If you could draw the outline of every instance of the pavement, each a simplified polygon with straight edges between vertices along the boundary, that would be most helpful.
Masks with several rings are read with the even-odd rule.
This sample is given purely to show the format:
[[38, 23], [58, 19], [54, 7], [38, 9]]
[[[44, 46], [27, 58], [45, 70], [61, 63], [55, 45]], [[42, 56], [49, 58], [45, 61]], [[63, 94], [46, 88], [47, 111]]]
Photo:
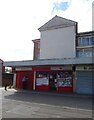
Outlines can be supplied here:
[[66, 93], [58, 93], [52, 92], [54, 93], [48, 92], [30, 91], [10, 89], [9, 88], [6, 92], [3, 87], [2, 89], [1, 87], [0, 91], [2, 92], [0, 99], [2, 99], [2, 108], [1, 106], [2, 111], [0, 114], [2, 118], [92, 118], [92, 96], [90, 95], [72, 94]]

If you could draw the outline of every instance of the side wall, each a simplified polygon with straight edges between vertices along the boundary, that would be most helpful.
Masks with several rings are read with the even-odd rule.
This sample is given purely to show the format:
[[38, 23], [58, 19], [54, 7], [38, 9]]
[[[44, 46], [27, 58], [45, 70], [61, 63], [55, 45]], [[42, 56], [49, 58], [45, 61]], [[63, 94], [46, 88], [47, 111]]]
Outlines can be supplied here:
[[46, 59], [61, 58], [74, 58], [76, 56], [76, 52], [75, 48], [76, 50], [75, 41], [75, 26], [70, 26], [72, 27], [61, 28], [52, 30], [42, 31], [41, 33], [40, 48], [40, 59]]
[[40, 39], [39, 41], [35, 41], [34, 44], [34, 51], [33, 60], [38, 60], [40, 57], [40, 45], [39, 47], [40, 43]]

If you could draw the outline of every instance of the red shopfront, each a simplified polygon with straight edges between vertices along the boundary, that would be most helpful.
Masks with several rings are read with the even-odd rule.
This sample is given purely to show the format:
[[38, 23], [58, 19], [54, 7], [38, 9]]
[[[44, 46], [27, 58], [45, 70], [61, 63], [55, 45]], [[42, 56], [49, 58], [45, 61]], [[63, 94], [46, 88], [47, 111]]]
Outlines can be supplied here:
[[57, 67], [59, 66], [55, 67], [57, 66], [52, 67], [48, 66], [50, 67], [36, 67], [35, 66], [34, 71], [36, 71], [35, 82], [35, 90], [44, 91], [49, 91], [64, 92], [73, 92], [73, 73], [71, 69], [68, 70], [67, 68], [67, 70], [62, 67]]
[[21, 81], [24, 76], [27, 75], [29, 79], [27, 90], [28, 89], [40, 91], [49, 91], [64, 92], [73, 92], [73, 73], [71, 69], [67, 69], [67, 70], [62, 67], [54, 66], [55, 67], [47, 66], [46, 67], [40, 66], [41, 67], [35, 66], [37, 67], [32, 67], [32, 70], [20, 70], [16, 72], [16, 88], [22, 89], [22, 81]]
[[28, 78], [27, 87], [28, 90], [33, 90], [33, 85], [34, 75], [34, 71], [33, 73], [32, 68], [17, 68], [16, 71], [16, 88], [19, 89], [23, 89], [22, 80], [24, 77], [25, 76], [29, 77]]

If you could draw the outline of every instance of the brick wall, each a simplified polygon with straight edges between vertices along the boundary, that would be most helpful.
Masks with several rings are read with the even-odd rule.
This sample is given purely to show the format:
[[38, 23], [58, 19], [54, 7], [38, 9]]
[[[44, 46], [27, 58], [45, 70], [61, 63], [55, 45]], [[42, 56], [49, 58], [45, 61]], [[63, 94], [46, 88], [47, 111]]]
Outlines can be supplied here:
[[34, 49], [33, 56], [33, 60], [35, 60], [39, 59], [40, 53], [40, 39], [35, 39], [34, 41], [33, 39], [34, 45]]

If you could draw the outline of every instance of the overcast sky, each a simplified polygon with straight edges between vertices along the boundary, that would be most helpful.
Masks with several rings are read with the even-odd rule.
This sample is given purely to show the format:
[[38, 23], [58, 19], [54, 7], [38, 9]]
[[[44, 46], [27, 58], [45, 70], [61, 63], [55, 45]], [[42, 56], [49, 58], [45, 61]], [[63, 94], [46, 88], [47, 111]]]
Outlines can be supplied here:
[[32, 60], [33, 58], [33, 44], [32, 40], [38, 38], [40, 38], [40, 33], [38, 30], [38, 28], [42, 26], [43, 24], [47, 22], [51, 19], [56, 15], [78, 22], [78, 32], [92, 31], [92, 1], [94, 0], [0, 0], [0, 59], [5, 60], [3, 61], [8, 61], [27, 60]]

